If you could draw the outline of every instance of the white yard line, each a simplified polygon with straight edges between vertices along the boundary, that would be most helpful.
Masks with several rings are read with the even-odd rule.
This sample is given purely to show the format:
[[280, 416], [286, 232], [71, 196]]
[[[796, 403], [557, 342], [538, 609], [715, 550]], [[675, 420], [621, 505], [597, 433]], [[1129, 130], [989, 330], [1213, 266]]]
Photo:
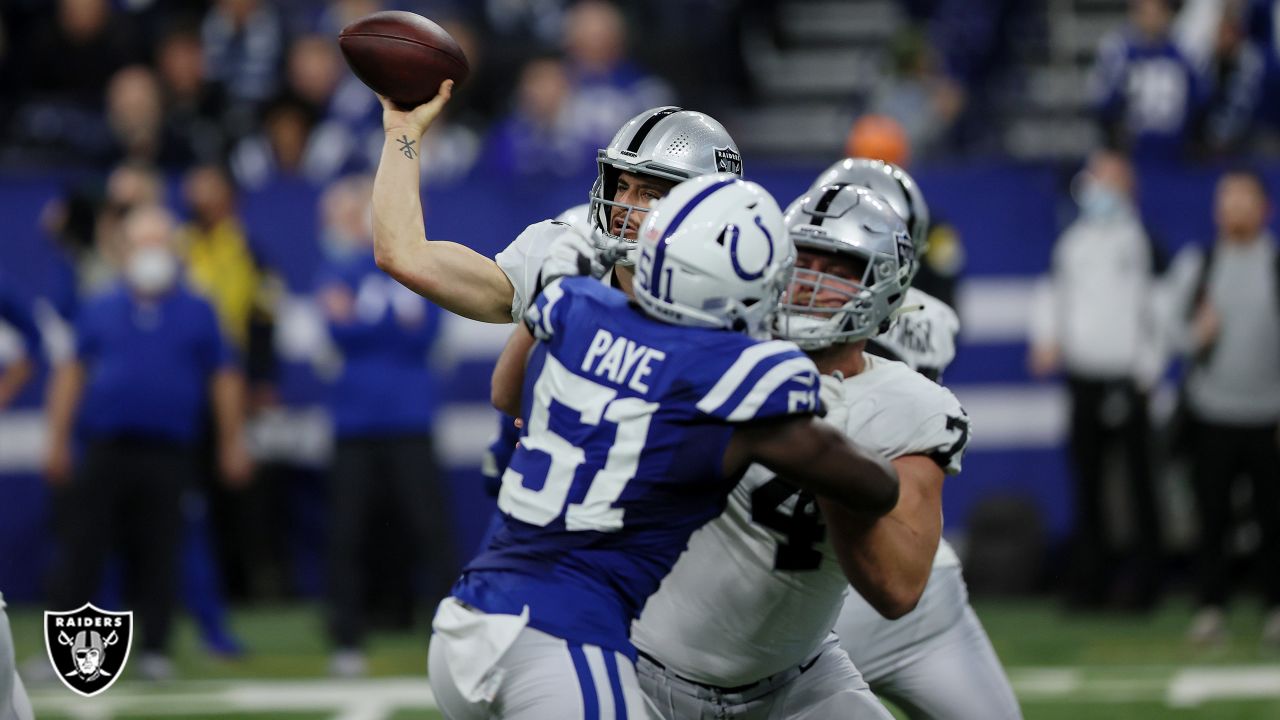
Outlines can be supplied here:
[[32, 692], [32, 702], [40, 712], [56, 712], [70, 715], [80, 720], [102, 720], [120, 714], [164, 717], [214, 712], [329, 711], [336, 713], [335, 720], [382, 720], [398, 709], [436, 709], [436, 702], [424, 677], [363, 680], [230, 681], [187, 682], [154, 687], [138, 684], [120, 685], [95, 698], [81, 698], [61, 688], [50, 688]]
[[1186, 707], [1200, 705], [1207, 701], [1229, 699], [1280, 699], [1280, 667], [1270, 666], [1245, 666], [1247, 667], [1191, 668], [1179, 671], [1168, 684], [1166, 702], [1173, 707]]
[[[60, 687], [47, 687], [32, 691], [32, 699], [38, 713], [53, 712], [69, 715], [77, 720], [105, 720], [121, 714], [166, 717], [196, 714], [287, 711], [317, 711], [334, 713], [333, 720], [383, 720], [400, 709], [437, 709], [428, 682], [421, 676], [361, 680], [195, 681], [156, 686], [134, 683], [118, 685], [97, 698], [81, 698]], [[1280, 664], [1207, 667], [1117, 666], [1010, 667], [1007, 671], [1018, 697], [1024, 701], [1064, 703], [1079, 702], [1118, 703], [1163, 702], [1172, 707], [1188, 707], [1216, 701], [1266, 699], [1280, 700]]]

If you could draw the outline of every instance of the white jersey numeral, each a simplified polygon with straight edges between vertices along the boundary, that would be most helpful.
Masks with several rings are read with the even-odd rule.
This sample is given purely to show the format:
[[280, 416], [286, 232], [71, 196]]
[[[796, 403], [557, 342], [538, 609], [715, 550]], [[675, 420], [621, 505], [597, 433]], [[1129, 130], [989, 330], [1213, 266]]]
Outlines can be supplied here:
[[[526, 488], [524, 475], [509, 466], [504, 475], [498, 501], [499, 508], [516, 519], [538, 526], [546, 526], [564, 513], [567, 530], [613, 531], [623, 527], [623, 510], [613, 506], [637, 471], [652, 416], [659, 405], [636, 398], [617, 398], [617, 391], [575, 374], [548, 354], [533, 391], [533, 406], [529, 415], [527, 436], [520, 441], [527, 450], [544, 452], [550, 460], [544, 481], [539, 489]], [[584, 450], [577, 447], [550, 428], [550, 411], [552, 396], [556, 402], [577, 412], [579, 423], [597, 427], [602, 421], [618, 424], [616, 436], [603, 467], [596, 473], [582, 502], [565, 507], [577, 469], [586, 459]]]

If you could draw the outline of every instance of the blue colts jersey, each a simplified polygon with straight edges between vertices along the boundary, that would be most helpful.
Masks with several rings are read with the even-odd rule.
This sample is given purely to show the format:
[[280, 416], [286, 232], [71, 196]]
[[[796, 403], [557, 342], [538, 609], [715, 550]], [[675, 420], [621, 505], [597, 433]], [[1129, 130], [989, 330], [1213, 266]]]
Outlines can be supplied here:
[[634, 657], [628, 627], [685, 547], [691, 532], [719, 514], [737, 478], [727, 478], [721, 463], [736, 422], [814, 413], [818, 408], [818, 373], [812, 362], [790, 342], [761, 342], [730, 331], [673, 326], [650, 318], [621, 293], [588, 278], [566, 278], [550, 284], [524, 317], [539, 342], [528, 360], [524, 390], [525, 424], [520, 444], [502, 478], [499, 500], [504, 522], [487, 547], [466, 567], [453, 595], [488, 613], [519, 614], [527, 604], [532, 627], [564, 639], [614, 649]]

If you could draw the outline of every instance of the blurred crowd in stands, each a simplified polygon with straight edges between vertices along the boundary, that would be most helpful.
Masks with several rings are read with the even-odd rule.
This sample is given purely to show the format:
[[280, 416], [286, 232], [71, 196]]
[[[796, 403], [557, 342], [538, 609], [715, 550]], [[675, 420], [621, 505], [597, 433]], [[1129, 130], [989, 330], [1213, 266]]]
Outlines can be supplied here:
[[321, 2], [240, 0], [114, 3], [109, 0], [60, 0], [53, 2], [8, 3], [2, 16], [5, 40], [0, 50], [0, 88], [7, 99], [0, 113], [3, 141], [2, 165], [13, 168], [86, 167], [105, 169], [129, 161], [171, 172], [206, 163], [226, 163], [240, 187], [256, 188], [283, 174], [318, 183], [374, 168], [381, 144], [381, 112], [375, 97], [347, 70], [334, 39], [348, 22], [388, 6], [417, 10], [437, 20], [459, 41], [472, 66], [472, 77], [450, 106], [450, 122], [440, 125], [428, 142], [433, 179], [457, 177], [477, 166], [491, 172], [573, 174], [590, 167], [594, 148], [606, 143], [624, 120], [645, 108], [674, 100], [671, 86], [632, 63], [627, 54], [627, 26], [618, 6], [605, 2], [464, 3], [460, 2], [381, 3], [371, 0]]
[[[373, 168], [379, 148], [379, 107], [369, 92], [347, 71], [333, 38], [350, 21], [385, 7], [415, 10], [439, 21], [457, 39], [472, 64], [472, 74], [427, 142], [429, 181], [454, 181], [472, 172], [570, 176], [590, 167], [592, 152], [639, 109], [679, 101], [724, 116], [732, 129], [735, 113], [780, 102], [757, 83], [743, 34], [764, 31], [776, 49], [801, 41], [784, 32], [789, 16], [806, 13], [806, 0], [684, 0], [654, 4], [632, 0], [401, 0], [393, 3], [374, 0], [13, 0], [0, 13], [0, 168], [106, 167], [130, 160], [172, 171], [200, 163], [226, 163], [240, 186], [252, 189], [285, 174], [318, 183]], [[1276, 148], [1275, 131], [1280, 124], [1280, 56], [1274, 0], [1130, 0], [1126, 22], [1096, 39], [1096, 61], [1086, 90], [1103, 138], [1144, 162], [1210, 158]], [[891, 40], [878, 56], [873, 92], [846, 101], [852, 112], [882, 114], [901, 126], [918, 159], [997, 154], [1002, 109], [1032, 92], [1027, 48], [1085, 28], [1055, 27], [1066, 21], [1046, 3], [1009, 0], [897, 0]]]

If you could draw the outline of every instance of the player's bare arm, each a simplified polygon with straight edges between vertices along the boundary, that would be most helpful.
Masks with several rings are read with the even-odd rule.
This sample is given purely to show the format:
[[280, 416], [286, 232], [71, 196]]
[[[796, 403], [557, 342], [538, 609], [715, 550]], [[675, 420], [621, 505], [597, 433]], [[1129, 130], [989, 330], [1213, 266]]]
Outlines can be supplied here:
[[758, 462], [803, 489], [828, 498], [851, 512], [880, 516], [890, 511], [898, 503], [899, 481], [895, 467], [881, 455], [861, 449], [835, 429], [811, 416], [793, 417], [784, 419], [761, 421], [739, 426], [726, 451], [724, 466], [727, 470], [741, 472], [750, 462]]
[[829, 528], [831, 541], [845, 575], [858, 592], [884, 617], [893, 620], [910, 612], [920, 600], [930, 575], [942, 532], [941, 491], [945, 475], [941, 467], [932, 459], [924, 455], [910, 455], [893, 460], [893, 466], [898, 472], [900, 492], [898, 503], [890, 513], [878, 518], [849, 512], [843, 507], [825, 498], [818, 498]]
[[521, 398], [528, 355], [536, 340], [525, 325], [519, 324], [509, 338], [495, 366], [491, 381], [491, 402], [495, 408], [508, 415], [515, 417], [521, 417]]
[[467, 318], [487, 322], [506, 323], [511, 321], [511, 306], [514, 290], [509, 279], [493, 260], [460, 243], [426, 239], [420, 195], [420, 150], [422, 136], [449, 100], [453, 82], [446, 79], [435, 98], [409, 111], [402, 111], [386, 98], [382, 97], [385, 142], [373, 189], [373, 228], [376, 262], [381, 269], [402, 284], [445, 309]]

